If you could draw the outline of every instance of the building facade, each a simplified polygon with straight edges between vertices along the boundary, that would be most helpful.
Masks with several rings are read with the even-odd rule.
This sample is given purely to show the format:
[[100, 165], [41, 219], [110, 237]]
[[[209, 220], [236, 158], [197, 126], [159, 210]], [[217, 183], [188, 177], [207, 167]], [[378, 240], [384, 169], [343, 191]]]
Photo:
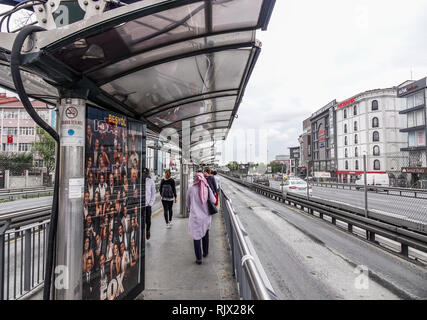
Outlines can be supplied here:
[[367, 91], [354, 96], [337, 104], [336, 109], [336, 132], [337, 140], [338, 182], [347, 183], [352, 183], [364, 172], [363, 159], [365, 153], [367, 157], [367, 173], [388, 173], [391, 178], [396, 178], [400, 173], [400, 164], [404, 159], [399, 149], [406, 147], [407, 134], [400, 131], [404, 124], [404, 119], [400, 112], [402, 108], [396, 94], [396, 87], [381, 89]]
[[334, 179], [336, 176], [337, 165], [336, 142], [336, 122], [335, 109], [337, 102], [333, 100], [325, 106], [314, 113], [312, 115], [310, 119], [311, 127], [311, 157], [313, 176], [320, 176], [326, 178], [330, 178]]
[[[31, 151], [32, 144], [36, 141], [37, 134], [36, 129], [37, 125], [36, 124], [25, 110], [21, 102], [15, 97], [7, 97], [5, 93], [0, 93], [0, 152], [5, 152], [18, 153]], [[40, 101], [32, 101], [33, 106], [44, 121], [55, 128], [56, 114], [52, 107]]]
[[300, 156], [300, 146], [295, 146], [297, 147], [291, 147], [289, 148], [290, 152], [290, 173], [291, 173], [295, 175], [299, 175], [300, 173], [298, 169], [299, 168]]
[[303, 132], [299, 139], [300, 141], [300, 157], [301, 155], [300, 161], [301, 175], [305, 176], [307, 174], [306, 169], [307, 167], [311, 168], [312, 164], [312, 155], [311, 150], [312, 146], [311, 137], [311, 123], [310, 118], [303, 120]]
[[[397, 88], [397, 95], [402, 103], [402, 109], [399, 113], [405, 117], [404, 125], [400, 131], [407, 134], [407, 145], [399, 150], [403, 153], [407, 155], [408, 162], [401, 166], [401, 172], [405, 175], [410, 186], [421, 187], [427, 188], [427, 147], [426, 112], [427, 77], [416, 81], [408, 81], [404, 83]], [[418, 182], [423, 182], [421, 186]]]

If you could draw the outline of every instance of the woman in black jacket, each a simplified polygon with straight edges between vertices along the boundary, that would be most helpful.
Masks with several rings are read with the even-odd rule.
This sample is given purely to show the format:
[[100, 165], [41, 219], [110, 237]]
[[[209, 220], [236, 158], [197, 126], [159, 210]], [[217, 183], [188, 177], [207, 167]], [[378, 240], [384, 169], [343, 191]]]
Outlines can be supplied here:
[[165, 179], [162, 179], [161, 182], [159, 191], [161, 196], [164, 210], [164, 216], [167, 228], [171, 228], [172, 225], [171, 220], [172, 222], [173, 210], [172, 212], [173, 203], [177, 201], [177, 195], [176, 191], [175, 182], [171, 177], [171, 173], [168, 168], [165, 172]]

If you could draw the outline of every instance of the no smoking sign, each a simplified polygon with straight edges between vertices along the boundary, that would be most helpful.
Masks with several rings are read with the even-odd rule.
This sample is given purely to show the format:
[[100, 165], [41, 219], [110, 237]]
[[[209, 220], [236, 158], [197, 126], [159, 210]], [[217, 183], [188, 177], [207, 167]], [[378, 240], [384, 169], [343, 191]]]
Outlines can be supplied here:
[[72, 106], [71, 106], [67, 108], [66, 107], [65, 113], [66, 117], [70, 119], [73, 119], [77, 117], [79, 113], [78, 112], [77, 108], [76, 108]]
[[85, 135], [84, 126], [85, 120], [84, 116], [85, 112], [77, 106], [68, 104], [61, 106], [60, 130], [61, 144], [63, 146], [84, 146], [85, 139]]

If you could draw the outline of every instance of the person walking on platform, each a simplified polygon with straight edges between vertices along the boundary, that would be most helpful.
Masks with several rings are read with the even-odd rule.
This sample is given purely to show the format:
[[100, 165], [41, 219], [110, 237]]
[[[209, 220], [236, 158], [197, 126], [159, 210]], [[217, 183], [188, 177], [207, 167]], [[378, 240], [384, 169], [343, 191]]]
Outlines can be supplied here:
[[168, 168], [165, 172], [165, 179], [161, 180], [159, 191], [161, 196], [163, 208], [164, 208], [164, 216], [167, 228], [171, 228], [172, 224], [172, 219], [173, 213], [172, 209], [173, 207], [173, 203], [177, 201], [177, 195], [176, 191], [175, 182], [173, 178], [171, 178], [171, 172]]
[[207, 200], [214, 204], [216, 199], [213, 192], [209, 186], [207, 181], [202, 173], [196, 173], [194, 177], [194, 184], [188, 189], [186, 199], [186, 204], [189, 209], [189, 220], [188, 231], [194, 242], [194, 247], [197, 265], [202, 263], [202, 251], [201, 244], [203, 247], [203, 257], [208, 256], [209, 244], [209, 231], [211, 227], [211, 216], [209, 212]]
[[214, 195], [218, 194], [217, 193], [216, 182], [214, 178], [211, 174], [211, 169], [208, 167], [204, 169], [204, 176], [207, 181], [209, 186], [213, 192]]
[[143, 176], [145, 176], [145, 184], [146, 182], [145, 191], [145, 198], [146, 200], [144, 210], [143, 210], [145, 214], [146, 220], [146, 239], [149, 240], [151, 235], [150, 234], [151, 221], [152, 207], [155, 201], [155, 193], [156, 191], [154, 182], [151, 178], [150, 175], [149, 170], [150, 169], [146, 168], [143, 171]]
[[218, 205], [218, 201], [220, 189], [220, 179], [217, 174], [217, 171], [213, 171], [212, 174], [215, 180], [216, 184], [216, 189], [217, 191], [215, 195], [216, 199], [215, 207], [216, 206]]

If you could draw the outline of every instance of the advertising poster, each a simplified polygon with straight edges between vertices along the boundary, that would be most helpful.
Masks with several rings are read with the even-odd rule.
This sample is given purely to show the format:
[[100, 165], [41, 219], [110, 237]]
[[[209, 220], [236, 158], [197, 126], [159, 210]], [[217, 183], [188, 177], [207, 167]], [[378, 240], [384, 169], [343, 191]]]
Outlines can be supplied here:
[[82, 266], [82, 300], [110, 300], [125, 299], [143, 286], [143, 240], [144, 220], [141, 214], [142, 206], [145, 202], [145, 182], [142, 178], [142, 169], [145, 164], [145, 126], [140, 122], [134, 121], [124, 116], [88, 106], [85, 144], [84, 215], [84, 232]]

